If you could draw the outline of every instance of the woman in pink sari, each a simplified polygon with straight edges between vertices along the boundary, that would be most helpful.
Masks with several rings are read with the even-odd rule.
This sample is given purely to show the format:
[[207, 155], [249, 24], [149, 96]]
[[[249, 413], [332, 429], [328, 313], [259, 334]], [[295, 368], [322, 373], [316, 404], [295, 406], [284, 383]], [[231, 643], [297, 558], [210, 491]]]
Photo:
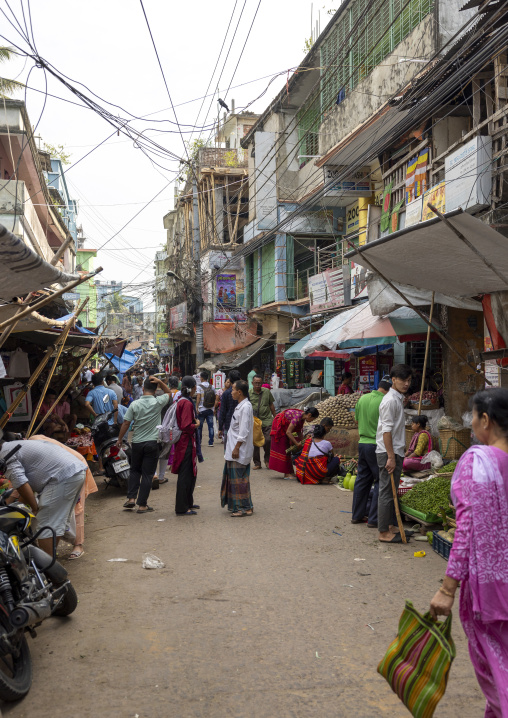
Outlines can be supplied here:
[[422, 463], [422, 457], [431, 451], [433, 447], [432, 438], [430, 433], [426, 428], [428, 421], [427, 415], [418, 415], [413, 417], [411, 427], [414, 433], [407, 452], [403, 461], [403, 470], [415, 472], [430, 469], [431, 465], [430, 462], [426, 463]]
[[430, 610], [434, 620], [439, 615], [447, 616], [451, 613], [455, 592], [460, 583], [460, 618], [468, 640], [470, 656], [481, 688], [487, 700], [485, 718], [508, 718], [508, 436], [508, 389], [496, 388], [476, 393], [473, 402], [473, 431], [483, 446], [471, 446], [460, 459], [452, 479], [451, 492], [456, 511], [457, 527], [445, 577], [442, 585], [432, 600]]

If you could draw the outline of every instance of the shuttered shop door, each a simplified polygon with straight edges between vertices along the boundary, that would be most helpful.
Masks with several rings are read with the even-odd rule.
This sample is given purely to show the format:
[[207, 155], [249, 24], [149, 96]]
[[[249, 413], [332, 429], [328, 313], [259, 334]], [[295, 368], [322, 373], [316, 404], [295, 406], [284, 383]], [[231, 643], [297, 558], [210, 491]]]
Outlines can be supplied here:
[[274, 242], [270, 242], [262, 247], [262, 274], [261, 278], [262, 286], [262, 303], [264, 304], [274, 302], [275, 298], [275, 247]]

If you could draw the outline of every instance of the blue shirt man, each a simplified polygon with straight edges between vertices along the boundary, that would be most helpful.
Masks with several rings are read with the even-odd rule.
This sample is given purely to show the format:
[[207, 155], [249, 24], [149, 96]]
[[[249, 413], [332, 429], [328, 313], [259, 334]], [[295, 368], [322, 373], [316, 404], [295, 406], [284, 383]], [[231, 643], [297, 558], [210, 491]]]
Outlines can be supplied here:
[[[116, 393], [112, 390], [105, 387], [103, 383], [103, 377], [96, 373], [92, 378], [94, 389], [87, 394], [85, 405], [95, 417], [101, 414], [117, 411], [118, 407], [118, 403]], [[115, 416], [112, 416], [107, 422], [113, 426]]]

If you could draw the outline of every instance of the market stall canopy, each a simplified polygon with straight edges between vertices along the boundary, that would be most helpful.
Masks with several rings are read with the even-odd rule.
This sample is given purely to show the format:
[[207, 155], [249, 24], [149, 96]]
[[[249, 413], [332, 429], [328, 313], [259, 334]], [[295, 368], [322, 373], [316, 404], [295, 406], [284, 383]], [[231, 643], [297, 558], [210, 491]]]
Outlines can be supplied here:
[[[463, 297], [472, 297], [480, 294], [506, 290], [508, 285], [441, 219], [436, 218], [399, 231], [370, 243], [345, 255], [357, 264], [376, 271], [393, 281], [410, 284], [416, 287]], [[488, 225], [467, 213], [458, 210], [444, 215], [449, 221], [499, 273], [508, 279], [508, 240]], [[364, 256], [371, 264], [362, 260]]]
[[9, 301], [16, 296], [21, 296], [33, 291], [42, 289], [56, 283], [63, 285], [79, 279], [79, 274], [68, 274], [61, 271], [56, 267], [48, 263], [33, 251], [20, 239], [0, 224], [0, 298]]
[[[43, 347], [48, 347], [54, 343], [61, 333], [61, 330], [48, 329], [44, 330], [23, 331], [16, 334], [16, 339], [28, 341]], [[79, 333], [70, 332], [67, 337], [65, 343], [65, 347], [91, 347], [93, 342], [96, 337], [94, 334], [88, 335]]]
[[402, 307], [387, 315], [381, 316], [374, 316], [368, 301], [335, 317], [322, 327], [312, 340], [301, 350], [305, 357], [321, 349], [328, 350], [345, 349], [349, 348], [393, 344], [396, 338], [402, 341], [407, 340], [416, 336], [426, 334], [428, 325], [410, 308]]
[[257, 322], [253, 320], [243, 323], [232, 323], [204, 322], [203, 328], [204, 349], [215, 354], [231, 353], [232, 352], [250, 345], [258, 340], [257, 331]]
[[[66, 322], [64, 317], [57, 320], [46, 317], [36, 312], [33, 312], [19, 320], [12, 330], [13, 333], [49, 328], [50, 327], [58, 327], [63, 328]], [[24, 305], [10, 304], [0, 305], [0, 323], [12, 318], [21, 309], [27, 308]]]
[[[74, 330], [80, 333], [85, 334], [96, 336], [96, 333], [76, 323]], [[60, 321], [67, 321], [71, 318], [72, 314], [69, 314], [64, 317], [60, 318], [58, 324], [53, 321], [53, 325], [57, 327]]]
[[295, 360], [303, 358], [300, 352], [303, 347], [313, 337], [313, 333], [310, 333], [305, 336], [299, 340], [287, 350], [285, 351], [284, 356], [284, 360]]
[[378, 345], [370, 346], [366, 346], [359, 348], [342, 349], [338, 351], [316, 351], [309, 355], [308, 356], [309, 359], [325, 358], [347, 360], [351, 358], [351, 356], [358, 357], [362, 357], [387, 352], [393, 348], [393, 343], [379, 346]]
[[[377, 273], [369, 272], [367, 276], [367, 287], [372, 313], [377, 316], [388, 314], [401, 306], [408, 306], [398, 293], [383, 279]], [[482, 311], [482, 304], [474, 300], [436, 292], [434, 300], [438, 304], [471, 311]], [[394, 282], [394, 284], [414, 306], [429, 306], [432, 301], [432, 291]]]
[[243, 364], [264, 347], [268, 344], [273, 344], [273, 338], [271, 337], [259, 339], [249, 346], [232, 352], [215, 355], [207, 359], [208, 363], [213, 364], [215, 368], [228, 369], [233, 369]]

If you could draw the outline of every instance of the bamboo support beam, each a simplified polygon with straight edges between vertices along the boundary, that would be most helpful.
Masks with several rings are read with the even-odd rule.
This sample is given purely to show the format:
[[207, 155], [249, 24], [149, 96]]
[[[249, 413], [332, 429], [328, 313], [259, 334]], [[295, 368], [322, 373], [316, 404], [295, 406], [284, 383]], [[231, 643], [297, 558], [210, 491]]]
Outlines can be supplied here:
[[230, 205], [229, 182], [229, 177], [226, 177], [225, 180], [226, 206], [226, 213], [227, 223], [229, 238], [229, 242], [232, 243], [233, 241], [233, 232], [232, 219], [230, 209]]
[[239, 190], [237, 206], [236, 215], [233, 234], [232, 243], [236, 244], [238, 228], [239, 220], [240, 209], [242, 201], [245, 182], [246, 181], [242, 181]]
[[[93, 352], [94, 352], [106, 329], [106, 327], [98, 338], [97, 337], [92, 346], [85, 356], [82, 362], [75, 371], [62, 391], [48, 411], [48, 415], [52, 412], [72, 383], [79, 374]], [[36, 435], [44, 422], [44, 419], [42, 419], [36, 428], [33, 432]], [[0, 429], [1, 427], [1, 420], [0, 422]]]
[[425, 352], [423, 369], [422, 374], [422, 378], [419, 401], [418, 410], [418, 415], [422, 414], [421, 413], [423, 395], [428, 359], [431, 337], [431, 327], [433, 315], [435, 299], [435, 293], [433, 290], [432, 295], [431, 306], [429, 318], [429, 323], [427, 331], [426, 347]]
[[29, 438], [34, 424], [46, 395], [47, 391], [63, 350], [70, 330], [77, 317], [83, 310], [90, 298], [86, 297], [84, 301], [80, 303], [66, 324], [63, 330], [60, 344], [44, 386], [36, 408], [32, 416], [32, 418], [26, 434], [26, 438]]
[[212, 206], [212, 243], [215, 243], [216, 239], [219, 244], [219, 239], [217, 231], [216, 201], [215, 194], [215, 187], [214, 176], [212, 172], [211, 176], [211, 184]]

